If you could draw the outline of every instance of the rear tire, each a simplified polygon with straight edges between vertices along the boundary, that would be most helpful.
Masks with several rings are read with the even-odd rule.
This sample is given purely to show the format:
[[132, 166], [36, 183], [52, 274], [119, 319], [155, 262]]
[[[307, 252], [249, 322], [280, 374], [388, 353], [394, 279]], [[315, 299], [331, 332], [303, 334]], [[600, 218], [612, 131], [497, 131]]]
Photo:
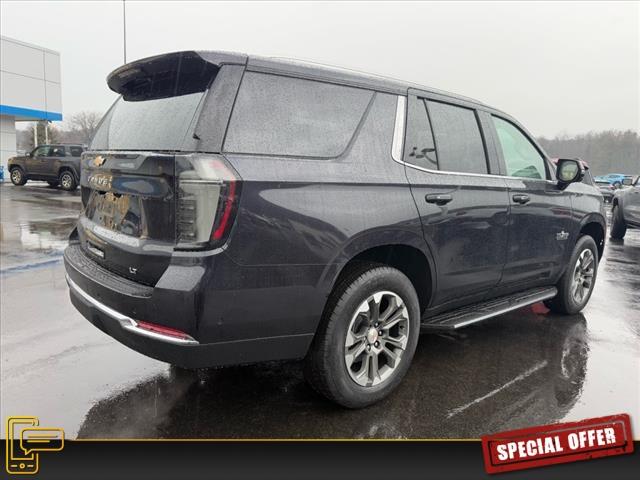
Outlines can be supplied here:
[[363, 263], [351, 270], [335, 288], [329, 298], [325, 312], [305, 362], [305, 375], [307, 380], [316, 391], [334, 402], [349, 408], [361, 408], [379, 401], [396, 388], [408, 370], [418, 342], [420, 323], [420, 312], [417, 294], [410, 280], [399, 270], [376, 263]]
[[572, 253], [567, 269], [557, 284], [558, 292], [557, 296], [545, 303], [551, 310], [557, 313], [572, 315], [578, 313], [585, 307], [589, 300], [595, 284], [599, 259], [596, 243], [592, 237], [586, 235], [579, 238]]
[[74, 175], [70, 170], [65, 170], [60, 173], [59, 180], [62, 189], [66, 191], [74, 191], [77, 187], [77, 183]]
[[26, 184], [27, 180], [27, 179], [23, 171], [20, 167], [15, 167], [10, 170], [10, 178], [13, 184], [17, 186], [22, 186]]
[[612, 211], [612, 222], [611, 226], [610, 233], [611, 238], [619, 240], [623, 239], [626, 233], [627, 227], [625, 222], [622, 216], [622, 212], [619, 205], [614, 205]]

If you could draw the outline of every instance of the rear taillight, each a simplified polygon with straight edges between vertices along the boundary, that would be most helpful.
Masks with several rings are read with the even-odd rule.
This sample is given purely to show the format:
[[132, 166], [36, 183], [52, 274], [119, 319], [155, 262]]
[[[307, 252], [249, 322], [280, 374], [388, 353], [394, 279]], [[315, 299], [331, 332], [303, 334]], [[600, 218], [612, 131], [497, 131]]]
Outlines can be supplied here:
[[177, 247], [185, 249], [215, 247], [222, 245], [226, 240], [233, 224], [238, 204], [241, 184], [239, 176], [224, 158], [218, 155], [193, 154], [176, 157], [177, 199]]

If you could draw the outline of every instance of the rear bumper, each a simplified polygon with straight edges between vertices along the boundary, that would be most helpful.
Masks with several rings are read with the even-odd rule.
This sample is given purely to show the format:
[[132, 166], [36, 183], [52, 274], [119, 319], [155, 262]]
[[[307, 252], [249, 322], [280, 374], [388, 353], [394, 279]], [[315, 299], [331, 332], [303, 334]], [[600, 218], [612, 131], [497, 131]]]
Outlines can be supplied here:
[[[247, 332], [247, 339], [207, 343], [200, 342], [197, 329], [189, 327], [197, 324], [195, 300], [198, 295], [202, 267], [194, 267], [196, 272], [190, 272], [199, 279], [181, 284], [178, 280], [171, 282], [179, 288], [169, 289], [139, 285], [136, 289], [131, 286], [132, 282], [105, 271], [95, 264], [87, 266], [77, 259], [73, 243], [65, 252], [65, 267], [71, 302], [80, 313], [95, 326], [123, 344], [136, 351], [152, 358], [187, 368], [200, 368], [260, 362], [264, 361], [297, 358], [303, 357], [314, 335], [310, 334], [289, 335], [257, 338], [250, 338], [251, 332]], [[183, 339], [146, 330], [139, 327], [137, 320], [153, 322], [186, 332], [189, 336]], [[191, 277], [183, 269], [178, 272], [183, 281]]]

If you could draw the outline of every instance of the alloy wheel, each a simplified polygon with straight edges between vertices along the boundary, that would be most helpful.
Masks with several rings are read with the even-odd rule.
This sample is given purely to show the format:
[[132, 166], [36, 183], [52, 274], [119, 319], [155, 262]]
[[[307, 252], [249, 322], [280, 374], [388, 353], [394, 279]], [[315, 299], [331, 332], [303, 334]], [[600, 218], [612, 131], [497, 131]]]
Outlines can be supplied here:
[[352, 317], [346, 333], [344, 356], [345, 364], [352, 380], [361, 386], [369, 387], [377, 385], [386, 380], [396, 371], [408, 344], [409, 326], [409, 316], [407, 307], [400, 296], [390, 291], [381, 291], [373, 294], [360, 304]]
[[22, 174], [20, 170], [16, 168], [11, 171], [11, 179], [13, 183], [17, 184], [21, 182], [22, 178]]
[[589, 249], [585, 249], [579, 255], [575, 265], [571, 290], [571, 294], [573, 299], [577, 304], [581, 304], [589, 294], [593, 286], [593, 279], [595, 272], [596, 263], [594, 253]]
[[62, 175], [60, 183], [61, 183], [62, 187], [66, 189], [70, 189], [72, 185], [73, 180], [70, 174], [66, 173]]

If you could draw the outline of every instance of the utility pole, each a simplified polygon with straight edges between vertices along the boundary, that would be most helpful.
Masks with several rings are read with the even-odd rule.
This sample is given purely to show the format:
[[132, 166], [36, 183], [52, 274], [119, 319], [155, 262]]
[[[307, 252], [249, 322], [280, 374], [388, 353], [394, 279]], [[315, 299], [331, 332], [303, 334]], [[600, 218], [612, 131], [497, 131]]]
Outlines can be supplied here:
[[49, 140], [48, 131], [49, 121], [47, 120], [46, 119], [44, 124], [45, 132], [45, 145], [47, 145], [49, 144]]
[[126, 56], [126, 1], [124, 0], [122, 1], [123, 11], [123, 51], [124, 61], [125, 65], [127, 63]]
[[37, 127], [37, 122], [34, 122], [33, 127], [33, 128], [34, 148], [38, 146], [38, 142]]

